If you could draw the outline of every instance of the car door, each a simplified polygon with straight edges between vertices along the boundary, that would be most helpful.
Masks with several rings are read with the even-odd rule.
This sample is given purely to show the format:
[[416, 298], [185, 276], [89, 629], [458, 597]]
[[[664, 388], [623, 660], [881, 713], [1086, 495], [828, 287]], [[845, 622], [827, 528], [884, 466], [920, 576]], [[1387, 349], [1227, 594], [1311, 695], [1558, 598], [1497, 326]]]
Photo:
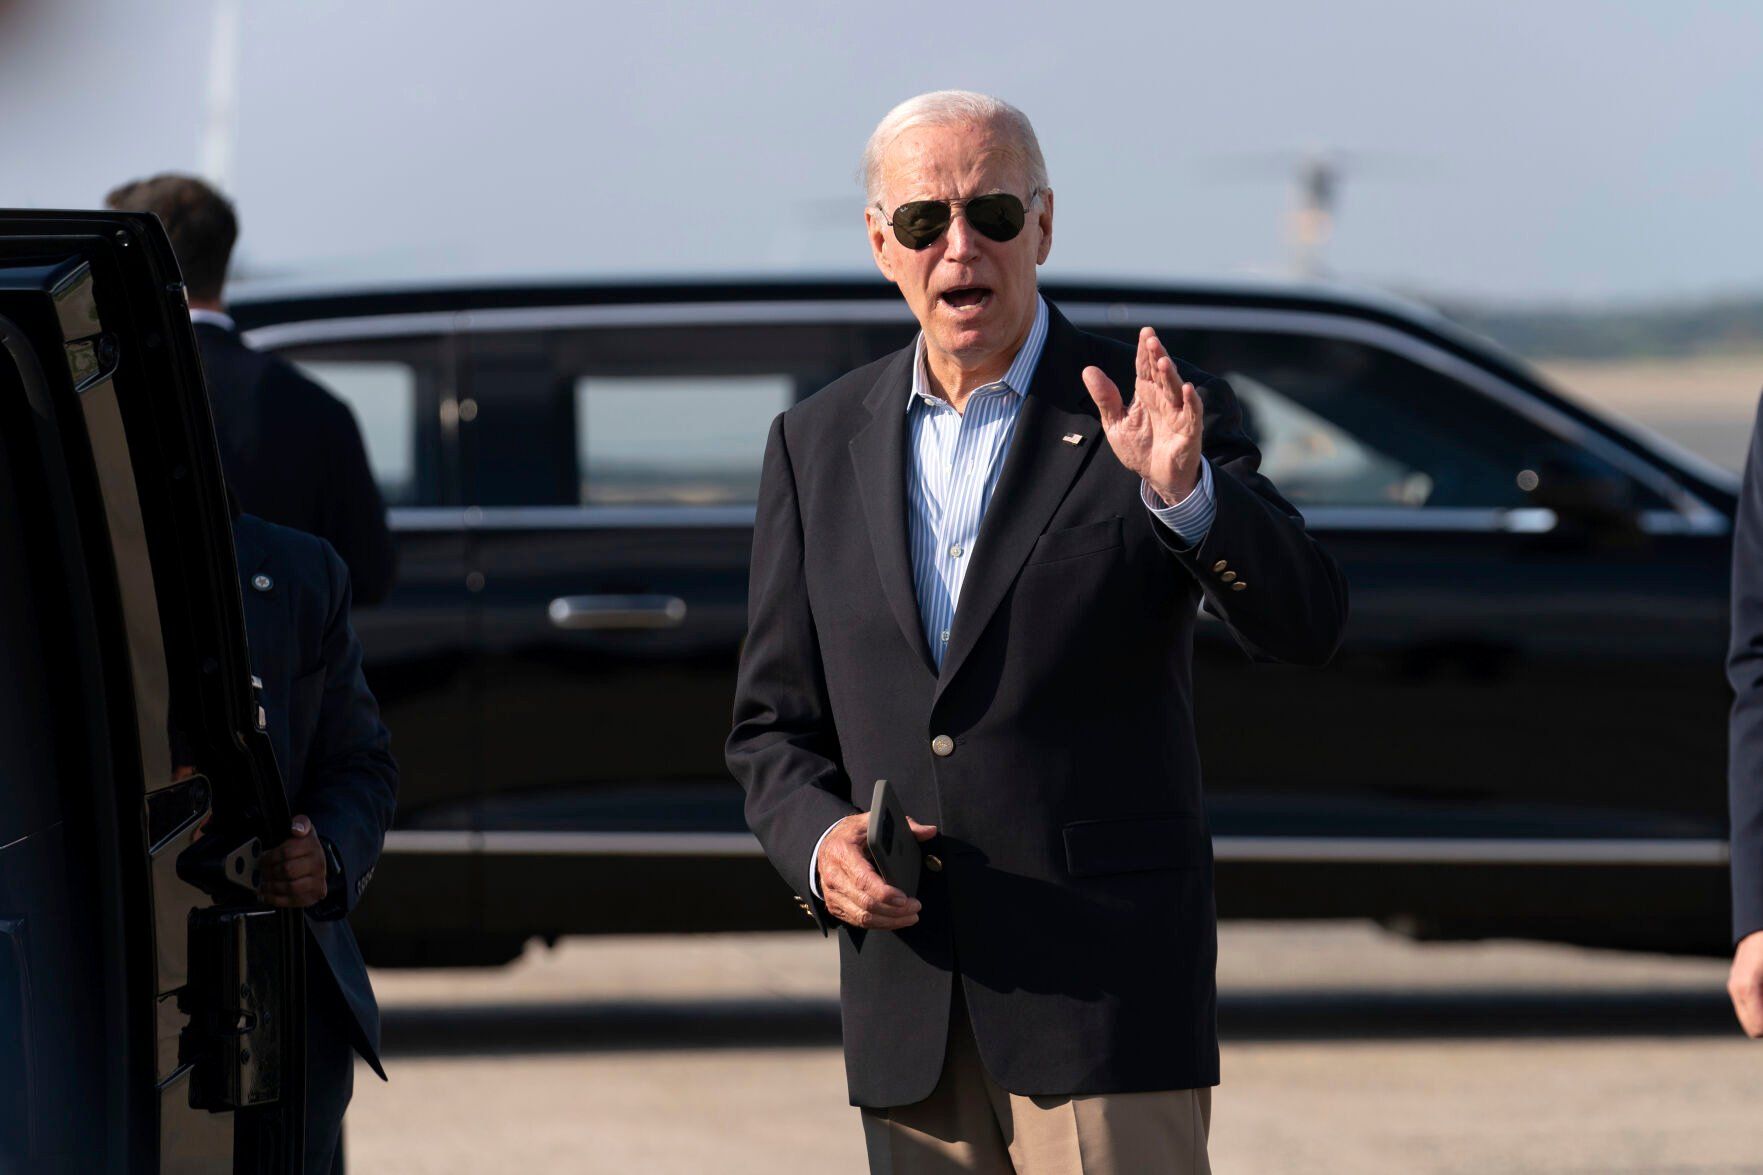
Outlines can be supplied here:
[[0, 212], [0, 567], [0, 910], [0, 1166], [8, 1170], [299, 1171], [304, 1043], [302, 915], [257, 905], [251, 884], [259, 851], [285, 836], [289, 818], [268, 740], [259, 728], [217, 449], [175, 261], [156, 219], [140, 215]]
[[1447, 857], [1503, 839], [1714, 838], [1721, 830], [1725, 517], [1662, 470], [1557, 406], [1416, 334], [1345, 315], [1236, 311], [1166, 313], [1171, 348], [1233, 383], [1269, 474], [1344, 568], [1352, 591], [1348, 638], [1333, 664], [1321, 672], [1250, 663], [1214, 624], [1197, 641], [1197, 711], [1222, 860], [1234, 839], [1313, 853], [1359, 853], [1368, 837], [1408, 838]]
[[[849, 356], [847, 336], [839, 326], [722, 321], [661, 321], [655, 308], [584, 308], [579, 325], [525, 331], [506, 317], [466, 340], [473, 419], [463, 427], [473, 511], [472, 556], [482, 599], [482, 728], [487, 780], [483, 834], [487, 909], [513, 928], [664, 928], [674, 921], [650, 904], [558, 902], [557, 892], [584, 884], [583, 863], [597, 857], [628, 857], [659, 843], [675, 856], [720, 855], [730, 846], [764, 880], [722, 759], [746, 614], [747, 574], [756, 494], [766, 434], [774, 416], [842, 371]], [[743, 890], [770, 902], [775, 881]], [[767, 920], [759, 905], [732, 918]], [[626, 868], [620, 888], [642, 891]]]

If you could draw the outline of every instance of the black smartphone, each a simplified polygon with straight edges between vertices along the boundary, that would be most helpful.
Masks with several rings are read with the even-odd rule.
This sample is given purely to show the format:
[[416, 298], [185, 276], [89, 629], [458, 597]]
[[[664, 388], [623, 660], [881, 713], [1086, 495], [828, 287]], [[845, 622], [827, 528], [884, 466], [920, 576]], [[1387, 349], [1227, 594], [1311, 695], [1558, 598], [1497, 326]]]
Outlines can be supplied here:
[[870, 855], [883, 879], [910, 896], [915, 896], [922, 865], [922, 848], [913, 833], [897, 795], [885, 780], [876, 780], [867, 827], [867, 844]]

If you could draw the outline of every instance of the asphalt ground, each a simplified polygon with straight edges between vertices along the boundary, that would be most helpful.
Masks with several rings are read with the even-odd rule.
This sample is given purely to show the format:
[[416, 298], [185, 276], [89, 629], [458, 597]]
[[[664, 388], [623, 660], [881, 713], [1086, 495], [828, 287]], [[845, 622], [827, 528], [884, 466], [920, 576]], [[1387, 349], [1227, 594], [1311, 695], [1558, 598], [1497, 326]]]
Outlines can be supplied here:
[[[1739, 1036], [1724, 997], [1721, 961], [1607, 953], [1532, 943], [1415, 944], [1362, 924], [1226, 924], [1221, 931], [1219, 980], [1224, 1085], [1216, 1093], [1212, 1153], [1216, 1172], [1734, 1172], [1763, 1170], [1763, 1047]], [[683, 1173], [863, 1170], [859, 1122], [845, 1100], [836, 997], [836, 948], [807, 934], [569, 940], [551, 950], [536, 945], [507, 969], [375, 973], [385, 1018], [386, 1085], [361, 1065], [346, 1138], [355, 1170], [377, 1172], [549, 1171]]]
[[[1216, 1094], [1211, 1152], [1217, 1173], [1763, 1172], [1763, 1046], [1738, 1035], [1723, 991], [1724, 963], [1514, 943], [1416, 944], [1359, 924], [1225, 924], [1219, 937], [1223, 1084]], [[862, 1171], [861, 1127], [845, 1099], [837, 1013], [836, 949], [815, 935], [573, 940], [554, 950], [536, 946], [506, 969], [375, 973], [384, 1011], [388, 1085], [360, 1065], [346, 1139], [353, 1170], [385, 1173], [530, 1172], [761, 1173]], [[1763, 356], [1727, 356], [1692, 362], [1542, 364], [1551, 381], [1735, 471], [1741, 466], [1763, 376]]]

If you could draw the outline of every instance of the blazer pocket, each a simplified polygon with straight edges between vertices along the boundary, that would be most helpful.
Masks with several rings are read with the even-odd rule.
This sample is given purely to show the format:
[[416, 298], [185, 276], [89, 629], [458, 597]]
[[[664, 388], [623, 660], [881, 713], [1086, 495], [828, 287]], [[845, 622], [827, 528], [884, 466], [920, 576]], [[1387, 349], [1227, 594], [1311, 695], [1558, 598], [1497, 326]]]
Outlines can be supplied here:
[[1207, 863], [1206, 831], [1202, 816], [1195, 814], [1171, 815], [1085, 821], [1067, 824], [1063, 830], [1068, 870], [1073, 877], [1152, 870], [1198, 868]]
[[1119, 547], [1122, 543], [1122, 520], [1117, 516], [1098, 522], [1042, 534], [1029, 554], [1026, 564], [1044, 563], [1073, 558]]

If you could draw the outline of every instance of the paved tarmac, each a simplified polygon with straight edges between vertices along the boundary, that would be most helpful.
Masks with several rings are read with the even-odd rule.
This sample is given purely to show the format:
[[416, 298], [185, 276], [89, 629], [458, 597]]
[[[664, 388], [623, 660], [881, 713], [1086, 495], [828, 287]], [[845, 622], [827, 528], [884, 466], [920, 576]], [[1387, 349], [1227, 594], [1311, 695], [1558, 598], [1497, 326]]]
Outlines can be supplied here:
[[1748, 448], [1748, 439], [1763, 384], [1763, 354], [1731, 354], [1672, 360], [1552, 361], [1536, 365], [1546, 381], [1584, 402], [1652, 429], [1677, 444], [1733, 472], [1741, 471]]
[[[1212, 1156], [1219, 1172], [1734, 1172], [1763, 1170], [1763, 1047], [1739, 1036], [1725, 1002], [1721, 962], [1606, 953], [1532, 944], [1415, 944], [1360, 924], [1225, 924], [1220, 966], [1224, 1085], [1216, 1095]], [[502, 969], [378, 973], [390, 1085], [360, 1067], [347, 1138], [354, 1170], [386, 1173], [519, 1172], [769, 1173], [862, 1171], [859, 1123], [845, 1100], [838, 1036], [835, 948], [813, 934], [571, 940]]]

